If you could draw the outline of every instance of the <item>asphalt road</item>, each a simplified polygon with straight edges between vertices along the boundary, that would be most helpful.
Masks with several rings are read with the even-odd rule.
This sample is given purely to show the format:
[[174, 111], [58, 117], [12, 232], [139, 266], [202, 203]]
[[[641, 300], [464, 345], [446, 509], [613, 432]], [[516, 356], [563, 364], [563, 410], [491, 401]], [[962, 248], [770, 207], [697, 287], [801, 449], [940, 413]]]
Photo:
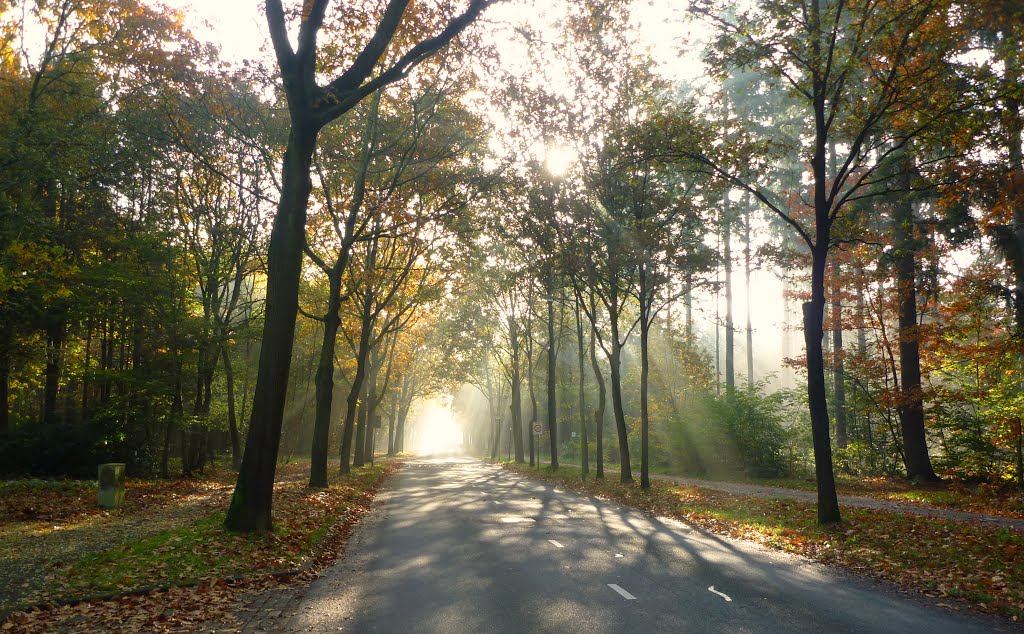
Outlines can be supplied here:
[[895, 592], [891, 588], [748, 543], [715, 536], [674, 521], [654, 519], [628, 508], [554, 488], [469, 458], [423, 458], [409, 462], [378, 499], [376, 508], [356, 532], [343, 559], [312, 585], [288, 626], [291, 631], [398, 632], [623, 632], [926, 632], [930, 634], [998, 631], [1002, 622], [965, 616]]

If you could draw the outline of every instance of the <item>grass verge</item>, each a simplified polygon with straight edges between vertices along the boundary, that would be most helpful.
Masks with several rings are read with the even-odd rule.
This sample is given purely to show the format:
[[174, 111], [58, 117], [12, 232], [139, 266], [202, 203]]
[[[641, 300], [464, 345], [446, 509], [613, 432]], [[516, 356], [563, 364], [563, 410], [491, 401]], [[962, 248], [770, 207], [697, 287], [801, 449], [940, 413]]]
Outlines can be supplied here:
[[[12, 612], [0, 627], [4, 631], [44, 631], [98, 627], [109, 624], [116, 630], [124, 629], [125, 619], [134, 618], [131, 629], [154, 630], [179, 628], [222, 618], [230, 620], [229, 607], [239, 591], [254, 589], [246, 580], [268, 580], [285, 571], [313, 571], [334, 561], [356, 521], [367, 512], [377, 490], [399, 465], [397, 461], [381, 461], [340, 478], [326, 490], [312, 490], [305, 487], [304, 478], [290, 478], [275, 485], [274, 512], [275, 531], [259, 535], [239, 535], [223, 529], [223, 506], [179, 527], [126, 540], [111, 549], [88, 553], [59, 567], [49, 577], [43, 592], [32, 597], [32, 602], [51, 603], [49, 608]], [[167, 497], [167, 510], [172, 511], [177, 498]]]
[[582, 480], [578, 468], [563, 468], [556, 472], [506, 464], [507, 469], [590, 495], [628, 505], [654, 515], [672, 517], [719, 534], [747, 540], [890, 581], [900, 586], [950, 601], [939, 604], [954, 609], [966, 605], [981, 612], [1000, 614], [1018, 623], [1024, 616], [1024, 534], [1004, 528], [862, 508], [843, 508], [843, 523], [825, 527], [817, 526], [814, 505], [787, 499], [738, 495], [656, 480], [646, 492], [637, 486], [610, 481]]

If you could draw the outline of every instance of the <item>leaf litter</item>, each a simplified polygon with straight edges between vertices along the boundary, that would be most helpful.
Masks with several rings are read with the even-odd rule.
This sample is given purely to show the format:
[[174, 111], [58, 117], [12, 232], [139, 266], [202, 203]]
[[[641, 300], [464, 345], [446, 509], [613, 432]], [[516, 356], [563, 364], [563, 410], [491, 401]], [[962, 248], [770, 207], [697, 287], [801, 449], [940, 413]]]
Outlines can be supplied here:
[[[129, 482], [127, 507], [112, 513], [68, 505], [63, 515], [55, 502], [41, 505], [52, 510], [44, 523], [38, 519], [4, 522], [0, 527], [0, 584], [11, 578], [17, 585], [0, 591], [0, 613], [14, 609], [0, 625], [2, 632], [42, 631], [230, 631], [240, 629], [239, 601], [285, 584], [307, 583], [324, 567], [335, 561], [354, 525], [367, 512], [377, 490], [400, 465], [399, 461], [382, 461], [340, 479], [327, 490], [309, 490], [305, 485], [309, 466], [300, 462], [279, 466], [274, 501], [275, 532], [252, 537], [228, 533], [221, 525], [235, 475], [228, 470], [208, 472], [206, 479], [139, 483], [134, 489]], [[100, 596], [66, 606], [66, 601]], [[41, 574], [25, 576], [30, 569]]]

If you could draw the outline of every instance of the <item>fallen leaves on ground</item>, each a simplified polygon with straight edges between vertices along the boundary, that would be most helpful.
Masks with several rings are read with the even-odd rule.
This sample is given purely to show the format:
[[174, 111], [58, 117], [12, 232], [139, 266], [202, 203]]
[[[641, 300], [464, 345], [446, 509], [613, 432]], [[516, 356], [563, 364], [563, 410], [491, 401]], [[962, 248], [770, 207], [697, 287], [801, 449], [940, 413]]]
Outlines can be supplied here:
[[[1024, 490], [1012, 483], [994, 484], [987, 483], [969, 484], [954, 479], [932, 484], [916, 485], [902, 478], [884, 477], [862, 477], [840, 474], [836, 477], [839, 495], [852, 495], [937, 508], [1019, 518], [1024, 518]], [[815, 491], [814, 479], [788, 479], [737, 480], [737, 482], [806, 490]]]
[[[130, 540], [99, 553], [91, 553], [54, 571], [44, 592], [30, 599], [51, 602], [110, 594], [119, 597], [12, 613], [0, 627], [5, 631], [76, 630], [146, 631], [194, 631], [201, 624], [215, 623], [218, 631], [234, 629], [239, 623], [229, 608], [242, 595], [281, 583], [306, 579], [335, 560], [355, 524], [367, 512], [377, 490], [400, 464], [393, 460], [356, 470], [327, 489], [310, 491], [305, 485], [309, 465], [286, 465], [279, 469], [274, 502], [274, 532], [261, 535], [237, 535], [222, 528], [225, 494], [215, 509], [181, 527]], [[203, 487], [203, 482], [186, 488], [153, 486], [145, 506], [172, 512], [177, 504]], [[224, 478], [220, 476], [205, 483], [211, 486]], [[132, 515], [127, 509], [122, 512], [126, 518]], [[165, 590], [145, 591], [154, 588], [169, 588]]]
[[961, 522], [881, 510], [843, 507], [843, 523], [823, 528], [817, 524], [814, 504], [788, 499], [741, 495], [656, 480], [646, 492], [635, 485], [593, 480], [582, 481], [576, 471], [554, 472], [504, 464], [510, 470], [584, 493], [632, 506], [653, 515], [677, 518], [712, 532], [750, 541], [888, 580], [904, 588], [912, 588], [931, 596], [951, 599], [947, 607], [965, 606], [982, 612], [1002, 614], [1017, 622], [1024, 617], [1024, 534], [1004, 528], [973, 522]]

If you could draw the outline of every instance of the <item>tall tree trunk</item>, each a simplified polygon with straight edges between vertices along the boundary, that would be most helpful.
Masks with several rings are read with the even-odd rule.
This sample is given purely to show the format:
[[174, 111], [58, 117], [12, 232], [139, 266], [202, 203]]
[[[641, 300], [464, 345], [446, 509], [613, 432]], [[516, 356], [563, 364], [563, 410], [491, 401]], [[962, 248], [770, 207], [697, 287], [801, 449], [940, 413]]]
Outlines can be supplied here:
[[577, 340], [579, 386], [579, 407], [581, 438], [581, 463], [582, 476], [585, 480], [589, 474], [589, 443], [587, 427], [586, 399], [585, 390], [585, 361], [583, 323], [579, 296], [577, 296], [575, 309]]
[[[604, 437], [606, 397], [606, 388], [596, 352], [596, 334], [593, 326], [590, 333], [590, 359], [592, 368], [598, 388], [598, 403], [594, 413], [597, 458], [596, 463], [596, 478], [604, 479], [604, 448], [603, 443]], [[591, 294], [590, 303], [591, 315], [594, 315], [596, 321], [595, 304], [593, 294]]]
[[[857, 275], [857, 358], [860, 366], [864, 368], [864, 362], [867, 358], [866, 327], [866, 315], [864, 273], [863, 268], [858, 267], [856, 271]], [[870, 415], [867, 408], [862, 403], [858, 410], [857, 418], [863, 429], [868, 447], [869, 472], [874, 474], [875, 462], [875, 449], [873, 443], [873, 434]]]
[[528, 379], [529, 395], [531, 404], [529, 446], [530, 456], [530, 466], [539, 466], [539, 437], [533, 433], [533, 425], [537, 424], [538, 406], [536, 392], [534, 366], [533, 357], [533, 340], [532, 317], [527, 321], [527, 345]]
[[106, 318], [103, 323], [103, 330], [101, 342], [100, 366], [103, 371], [102, 377], [100, 381], [100, 404], [105, 405], [110, 401], [112, 389], [112, 374], [111, 370], [113, 365], [114, 337], [112, 321]]
[[[641, 488], [650, 489], [649, 428], [648, 387], [649, 379], [649, 332], [652, 318], [651, 311], [651, 303], [653, 299], [648, 288], [648, 275], [646, 263], [641, 263], [638, 270], [639, 280], [641, 375], [640, 380], [641, 443]], [[734, 381], [732, 387], [728, 388], [730, 395], [734, 389]]]
[[[803, 304], [804, 335], [807, 358], [808, 381], [807, 386], [814, 453], [817, 490], [817, 518], [819, 524], [835, 523], [841, 521], [835, 484], [824, 372], [823, 341], [823, 325], [825, 301], [824, 280], [831, 234], [830, 206], [826, 191], [828, 176], [826, 172], [826, 144], [828, 137], [826, 118], [825, 87], [821, 78], [815, 77], [813, 89], [813, 103], [815, 126], [815, 151], [811, 163], [813, 176], [815, 225], [814, 243], [811, 247], [812, 264], [810, 301]], [[814, 55], [819, 52], [820, 14], [818, 0], [812, 0], [811, 11]]]
[[[914, 232], [912, 203], [906, 193], [895, 206], [894, 229], [897, 288], [899, 303], [899, 339], [901, 402], [899, 409], [907, 477], [914, 482], [934, 482], [939, 480], [932, 467], [928, 451], [924, 420], [923, 396], [921, 376], [916, 286], [916, 260], [918, 251]], [[909, 192], [911, 167], [909, 157], [905, 156], [901, 162], [899, 179], [904, 191]]]
[[398, 419], [396, 425], [396, 452], [400, 453], [404, 451], [404, 447], [406, 424], [408, 414], [411, 408], [412, 398], [412, 390], [407, 400], [403, 400], [400, 404], [398, 414]]
[[735, 390], [735, 328], [733, 312], [732, 267], [731, 232], [732, 218], [727, 195], [723, 197], [722, 224], [722, 232], [724, 271], [724, 288], [726, 303], [725, 328], [725, 382], [727, 394], [731, 395]]
[[693, 318], [692, 314], [693, 284], [693, 277], [691, 273], [687, 272], [684, 279], [684, 292], [685, 314], [685, 335], [688, 343], [693, 339]]
[[550, 463], [551, 469], [555, 470], [559, 469], [558, 450], [558, 437], [556, 387], [556, 366], [555, 343], [554, 310], [554, 302], [549, 298], [547, 302], [548, 321], [547, 319], [548, 335], [547, 368], [548, 372], [547, 381], [547, 420], [550, 439]]
[[493, 426], [493, 432], [491, 448], [491, 460], [498, 460], [499, 443], [501, 434], [501, 419], [496, 415], [496, 411], [500, 411], [499, 407], [494, 406], [497, 398], [494, 388], [489, 367], [485, 368], [486, 376], [489, 406], [488, 410], [491, 420], [487, 423]]
[[175, 429], [183, 416], [182, 371], [180, 355], [175, 342], [174, 355], [174, 388], [170, 415], [166, 423], [164, 443], [161, 457], [160, 472], [162, 478], [169, 479], [169, 455]]
[[[372, 331], [372, 324], [369, 320], [364, 318], [361, 326], [360, 337], [356, 352], [356, 370], [346, 403], [346, 410], [343, 424], [340, 454], [340, 473], [345, 474], [350, 473], [353, 440], [357, 408], [367, 370], [367, 359]], [[368, 293], [364, 299], [363, 312], [366, 315], [372, 302], [372, 293]]]
[[92, 316], [87, 319], [86, 331], [85, 356], [82, 375], [82, 388], [81, 411], [82, 420], [87, 420], [88, 416], [88, 407], [89, 381], [91, 369], [91, 354], [93, 330]]
[[227, 399], [229, 431], [232, 455], [232, 465], [235, 470], [240, 469], [241, 453], [239, 433], [237, 424], [234, 388], [234, 375], [228, 348], [226, 343], [221, 345], [222, 358], [224, 363]]
[[46, 359], [42, 421], [48, 423], [56, 422], [56, 415], [60, 377], [62, 366], [61, 359], [66, 326], [66, 320], [62, 314], [52, 314], [48, 316], [45, 332], [46, 338]]
[[612, 402], [618, 440], [620, 459], [620, 481], [624, 483], [633, 482], [628, 443], [628, 438], [621, 392], [621, 345], [618, 338], [618, 329], [613, 318], [612, 326], [611, 354], [609, 355], [611, 394], [612, 392]]
[[510, 316], [508, 322], [510, 333], [511, 355], [511, 374], [510, 378], [511, 390], [511, 403], [512, 431], [514, 447], [515, 460], [518, 464], [525, 462], [525, 458], [522, 433], [523, 429], [522, 419], [520, 351], [520, 347], [518, 323], [514, 317]]
[[388, 443], [387, 456], [395, 456], [395, 408], [393, 407], [388, 413]]
[[373, 451], [375, 435], [374, 419], [376, 415], [377, 397], [377, 384], [381, 361], [379, 347], [374, 347], [370, 352], [370, 366], [366, 392], [363, 455], [364, 463], [373, 464]]
[[750, 204], [745, 197], [744, 204], [744, 269], [746, 301], [746, 324], [747, 376], [747, 391], [753, 391], [754, 385], [754, 368], [751, 299], [751, 276], [752, 262]]
[[[1000, 48], [1004, 65], [1004, 94], [1002, 114], [1007, 150], [1009, 178], [1007, 196], [1012, 212], [1011, 227], [1006, 237], [1004, 250], [1012, 270], [1014, 283], [1013, 301], [1015, 332], [1018, 354], [1018, 370], [1024, 370], [1024, 139], [1024, 119], [1020, 97], [1021, 73], [1020, 51], [1022, 43], [1020, 28], [1021, 11], [1018, 3], [1012, 0], [1003, 0], [1004, 41]], [[1016, 444], [1017, 472], [1018, 485], [1024, 489], [1024, 426], [1019, 418], [1016, 422], [1018, 435]], [[1017, 390], [1024, 389], [1018, 384]]]
[[356, 468], [364, 466], [367, 462], [366, 452], [366, 448], [368, 444], [367, 435], [368, 419], [368, 406], [367, 402], [368, 394], [368, 382], [364, 381], [363, 396], [360, 401], [357, 412], [354, 452], [352, 466]]
[[323, 321], [324, 329], [315, 381], [315, 403], [314, 424], [311, 451], [311, 464], [309, 486], [313, 488], [326, 488], [328, 484], [328, 468], [329, 442], [334, 386], [334, 369], [337, 334], [341, 324], [340, 310], [341, 270], [336, 268], [328, 274], [329, 288], [328, 308]]
[[[841, 520], [836, 493], [830, 441], [822, 346], [823, 326], [824, 294], [823, 289], [815, 289], [812, 281], [812, 300], [803, 304], [805, 343], [807, 353], [808, 375], [808, 393], [812, 432], [818, 499], [818, 522], [822, 524], [837, 522]], [[824, 261], [814, 267], [824, 269]]]
[[265, 315], [259, 366], [245, 449], [238, 479], [225, 520], [226, 529], [247, 532], [271, 530], [273, 489], [298, 307], [298, 293], [302, 267], [306, 214], [312, 186], [310, 175], [318, 128], [310, 123], [310, 113], [297, 111], [298, 106], [293, 104], [292, 126], [282, 168], [282, 190], [269, 244]]
[[836, 444], [838, 449], [846, 449], [848, 442], [847, 417], [847, 411], [845, 391], [845, 368], [843, 334], [843, 319], [840, 292], [840, 268], [838, 264], [833, 267], [834, 275], [834, 283], [832, 291], [831, 306], [833, 352], [834, 356], [833, 367], [833, 380], [834, 400], [836, 412]]

